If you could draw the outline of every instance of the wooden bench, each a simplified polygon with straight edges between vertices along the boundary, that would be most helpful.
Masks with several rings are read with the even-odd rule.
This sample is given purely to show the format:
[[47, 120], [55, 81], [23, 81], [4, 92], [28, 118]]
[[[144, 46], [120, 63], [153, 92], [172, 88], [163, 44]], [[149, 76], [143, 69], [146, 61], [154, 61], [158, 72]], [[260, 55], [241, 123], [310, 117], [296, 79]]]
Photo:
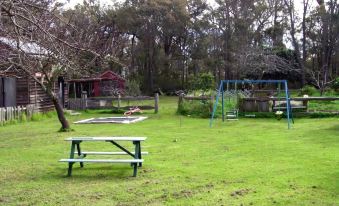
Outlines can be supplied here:
[[[134, 169], [133, 172], [133, 176], [136, 177], [137, 171], [138, 166], [141, 167], [143, 162], [142, 155], [147, 155], [149, 152], [142, 152], [141, 149], [140, 143], [146, 140], [146, 137], [74, 137], [65, 139], [67, 141], [71, 141], [71, 148], [70, 157], [67, 159], [60, 159], [59, 162], [67, 162], [69, 166], [68, 169], [68, 176], [71, 176], [72, 172], [72, 167], [74, 163], [80, 163], [80, 167], [84, 167], [84, 163], [128, 163], [132, 165]], [[80, 143], [85, 142], [98, 142], [98, 141], [111, 143], [115, 146], [122, 150], [121, 152], [104, 152], [90, 151], [82, 152], [80, 148]], [[132, 159], [83, 159], [88, 155], [128, 155], [134, 158]], [[119, 141], [128, 141], [132, 142], [135, 147], [134, 152], [129, 150], [117, 143]], [[74, 155], [77, 155], [77, 158], [74, 158]]]

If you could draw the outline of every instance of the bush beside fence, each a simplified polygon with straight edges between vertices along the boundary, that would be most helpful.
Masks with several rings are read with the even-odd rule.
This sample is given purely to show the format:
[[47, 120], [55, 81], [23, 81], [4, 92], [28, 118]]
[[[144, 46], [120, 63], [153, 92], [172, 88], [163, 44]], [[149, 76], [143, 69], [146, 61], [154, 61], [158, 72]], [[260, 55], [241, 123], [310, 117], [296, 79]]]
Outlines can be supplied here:
[[214, 97], [215, 96], [198, 96], [200, 97], [192, 96], [187, 96], [181, 95], [179, 96], [177, 113], [183, 115], [189, 115], [197, 117], [208, 118], [209, 118], [213, 109]]

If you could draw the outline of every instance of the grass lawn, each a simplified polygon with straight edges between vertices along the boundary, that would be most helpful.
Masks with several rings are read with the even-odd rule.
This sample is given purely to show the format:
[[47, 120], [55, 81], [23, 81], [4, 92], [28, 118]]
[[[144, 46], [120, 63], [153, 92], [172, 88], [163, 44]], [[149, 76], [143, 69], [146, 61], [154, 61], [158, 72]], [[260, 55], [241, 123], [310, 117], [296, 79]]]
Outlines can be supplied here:
[[[339, 205], [339, 118], [313, 119], [296, 119], [293, 129], [288, 130], [285, 120], [278, 121], [273, 119], [241, 119], [236, 122], [226, 122], [216, 121], [212, 129], [208, 127], [210, 120], [175, 116], [176, 98], [162, 98], [160, 100], [160, 113], [156, 115], [149, 112], [145, 121], [128, 125], [107, 124], [97, 125], [72, 125], [75, 131], [68, 133], [58, 133], [59, 124], [55, 117], [36, 122], [31, 122], [0, 127], [0, 205], [299, 205]], [[59, 159], [69, 157], [70, 144], [62, 139], [71, 136], [106, 136], [145, 136], [149, 137], [143, 144], [144, 151], [150, 151], [149, 155], [144, 157], [145, 161], [136, 178], [132, 178], [132, 169], [129, 165], [95, 164], [88, 164], [82, 169], [75, 163], [72, 178], [66, 178], [67, 164], [58, 162]], [[83, 150], [104, 151], [112, 148], [110, 144], [100, 143], [83, 143]], [[68, 117], [71, 122], [92, 117], [111, 116], [92, 111], [81, 115]]]

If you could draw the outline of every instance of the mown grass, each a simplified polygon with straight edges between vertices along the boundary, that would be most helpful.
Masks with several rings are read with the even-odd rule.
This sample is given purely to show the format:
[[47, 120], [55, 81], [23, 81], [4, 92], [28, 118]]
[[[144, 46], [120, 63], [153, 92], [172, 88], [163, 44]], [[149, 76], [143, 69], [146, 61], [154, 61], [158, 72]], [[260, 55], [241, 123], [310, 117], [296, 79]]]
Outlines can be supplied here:
[[[60, 126], [55, 117], [35, 122], [30, 122], [0, 127], [0, 205], [242, 205], [339, 205], [339, 186], [339, 122], [339, 118], [311, 119], [297, 119], [291, 130], [287, 130], [286, 122], [272, 119], [241, 119], [236, 122], [223, 122], [216, 120], [213, 128], [208, 128], [209, 120], [175, 115], [177, 98], [160, 98], [160, 114], [145, 113], [150, 118], [138, 123], [127, 125], [106, 124], [96, 125], [71, 125], [76, 131], [68, 133], [57, 133]], [[68, 157], [70, 145], [62, 139], [71, 136], [106, 136], [147, 136], [148, 138], [143, 144], [143, 149], [151, 154], [145, 157], [144, 165], [136, 178], [131, 177], [132, 171], [129, 165], [89, 164], [81, 169], [76, 165], [71, 178], [66, 178], [67, 164], [57, 163], [59, 159]], [[92, 150], [108, 151], [112, 146], [104, 143], [83, 143], [83, 150]], [[71, 122], [85, 118], [112, 115], [89, 112], [76, 116], [68, 116]]]

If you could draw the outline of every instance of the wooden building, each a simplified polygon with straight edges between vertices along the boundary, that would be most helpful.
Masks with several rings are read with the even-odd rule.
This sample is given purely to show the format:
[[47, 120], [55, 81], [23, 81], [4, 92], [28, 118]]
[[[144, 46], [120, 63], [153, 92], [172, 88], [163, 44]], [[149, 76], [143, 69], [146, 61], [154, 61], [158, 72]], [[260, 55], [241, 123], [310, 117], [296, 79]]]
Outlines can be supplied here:
[[[35, 110], [42, 112], [50, 111], [54, 109], [54, 106], [50, 98], [42, 88], [33, 78], [28, 75], [17, 72], [7, 72], [7, 73], [0, 75], [0, 107], [5, 107], [24, 106], [29, 104], [34, 105]], [[57, 82], [54, 83], [54, 90], [58, 95], [61, 103], [64, 107], [67, 103], [68, 99], [68, 93], [67, 88], [62, 77], [60, 77]], [[39, 74], [36, 74], [38, 78], [39, 78]]]
[[86, 92], [88, 97], [109, 96], [116, 96], [119, 94], [124, 94], [125, 90], [125, 79], [115, 73], [111, 71], [106, 71], [96, 76], [77, 79], [72, 79], [67, 81], [69, 86], [69, 96], [72, 98], [80, 98], [83, 92]]
[[[35, 110], [42, 112], [53, 110], [54, 106], [50, 98], [38, 83], [29, 75], [23, 71], [18, 68], [13, 68], [9, 71], [3, 71], [7, 68], [0, 68], [0, 107], [5, 107], [24, 106], [30, 104], [34, 105]], [[67, 103], [68, 99], [68, 91], [64, 81], [61, 76], [53, 85], [54, 93], [55, 91], [58, 95], [61, 103], [64, 107]], [[4, 57], [8, 58], [11, 50], [16, 49], [17, 44], [15, 40], [0, 36], [0, 54]], [[27, 53], [38, 54], [42, 53], [47, 50], [34, 43], [30, 42], [21, 42], [21, 49]], [[41, 74], [36, 72], [36, 78], [41, 78]]]

